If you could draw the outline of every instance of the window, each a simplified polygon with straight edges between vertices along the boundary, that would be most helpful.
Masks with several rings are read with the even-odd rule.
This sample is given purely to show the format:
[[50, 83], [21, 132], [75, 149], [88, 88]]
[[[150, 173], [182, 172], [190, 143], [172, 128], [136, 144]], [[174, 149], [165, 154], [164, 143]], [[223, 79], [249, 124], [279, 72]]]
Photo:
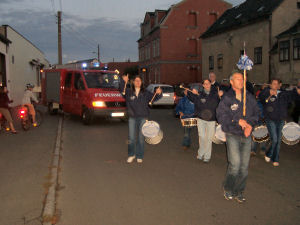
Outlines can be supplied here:
[[287, 61], [289, 61], [290, 49], [290, 41], [281, 41], [279, 44], [279, 58], [280, 62]]
[[160, 56], [160, 39], [157, 39], [156, 48], [157, 48], [156, 51], [156, 56]]
[[152, 43], [152, 53], [153, 57], [156, 57], [156, 41], [155, 39]]
[[240, 50], [240, 56], [244, 55], [244, 50]]
[[209, 70], [213, 70], [214, 68], [214, 56], [209, 56]]
[[294, 39], [293, 42], [293, 59], [296, 60], [300, 59], [300, 38], [296, 38], [298, 39]]
[[297, 4], [297, 8], [300, 9], [300, 1], [298, 0]]
[[[119, 88], [120, 78], [117, 74], [113, 73], [95, 72], [84, 72], [83, 74], [88, 88], [111, 88], [117, 89]], [[81, 77], [82, 82], [83, 84], [83, 81]]]
[[254, 64], [262, 64], [262, 47], [257, 47], [255, 48], [254, 49]]
[[222, 69], [223, 67], [223, 54], [218, 54], [217, 61], [217, 63], [218, 69]]
[[71, 87], [72, 73], [68, 73], [66, 76], [65, 81], [65, 86], [66, 88], [70, 88]]
[[197, 14], [194, 12], [190, 12], [188, 15], [188, 27], [197, 27]]
[[85, 89], [83, 80], [82, 79], [81, 75], [80, 73], [76, 73], [75, 76], [74, 81], [74, 85], [75, 89], [79, 90], [83, 90]]
[[14, 55], [12, 55], [12, 63], [13, 65], [15, 60]]

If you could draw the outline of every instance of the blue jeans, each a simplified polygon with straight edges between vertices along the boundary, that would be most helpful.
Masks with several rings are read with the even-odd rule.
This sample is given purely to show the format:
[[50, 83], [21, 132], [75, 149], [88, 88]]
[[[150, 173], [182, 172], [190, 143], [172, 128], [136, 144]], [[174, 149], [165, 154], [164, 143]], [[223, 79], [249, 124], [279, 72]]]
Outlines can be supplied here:
[[191, 141], [191, 132], [192, 128], [190, 127], [184, 127], [184, 137], [182, 142], [182, 146], [189, 147], [190, 147]]
[[139, 159], [143, 159], [144, 157], [144, 137], [142, 133], [142, 127], [146, 121], [146, 119], [144, 118], [136, 118], [130, 117], [129, 120], [129, 135], [128, 152], [128, 156], [135, 156]]
[[266, 152], [266, 149], [268, 144], [267, 142], [263, 142], [259, 143], [252, 140], [251, 141], [251, 152], [255, 152], [256, 153], [259, 146], [260, 144], [261, 151]]
[[281, 142], [282, 136], [282, 130], [284, 125], [284, 121], [282, 120], [279, 121], [267, 120], [266, 123], [270, 137], [271, 141], [271, 145], [267, 152], [266, 151], [266, 156], [270, 158], [274, 162], [279, 162], [279, 155]]
[[228, 165], [227, 172], [224, 183], [224, 190], [228, 192], [233, 195], [237, 195], [241, 193], [245, 190], [246, 182], [248, 175], [248, 170], [250, 157], [251, 147], [251, 137], [243, 137], [227, 133], [226, 136], [227, 151]]

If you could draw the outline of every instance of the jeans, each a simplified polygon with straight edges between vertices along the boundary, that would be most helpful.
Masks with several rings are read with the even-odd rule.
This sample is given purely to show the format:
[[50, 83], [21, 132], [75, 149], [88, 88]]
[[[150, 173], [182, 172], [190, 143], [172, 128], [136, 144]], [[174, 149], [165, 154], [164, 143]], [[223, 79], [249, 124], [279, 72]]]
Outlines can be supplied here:
[[251, 139], [251, 152], [255, 152], [256, 153], [259, 146], [260, 144], [261, 151], [266, 152], [267, 147], [268, 143], [267, 142], [263, 142], [259, 143], [254, 141]]
[[266, 122], [271, 141], [271, 145], [267, 152], [266, 151], [266, 156], [270, 158], [274, 162], [279, 162], [279, 155], [281, 142], [282, 136], [282, 130], [284, 125], [284, 121], [282, 120], [278, 121], [268, 120]]
[[142, 133], [142, 127], [146, 121], [146, 119], [144, 118], [136, 118], [130, 117], [129, 120], [129, 135], [128, 152], [128, 156], [135, 156], [139, 159], [143, 159], [144, 157], [144, 137]]
[[215, 132], [216, 126], [215, 128], [216, 122], [214, 121], [206, 121], [201, 119], [197, 119], [198, 132], [199, 138], [199, 145], [198, 154], [197, 158], [202, 159], [206, 161], [210, 160], [211, 156], [212, 148], [212, 140], [215, 134]]
[[242, 193], [245, 190], [246, 182], [248, 175], [248, 170], [250, 157], [251, 147], [251, 137], [243, 137], [227, 133], [226, 136], [227, 151], [228, 165], [227, 171], [224, 183], [224, 190], [228, 192], [233, 195], [237, 195]]
[[190, 147], [191, 141], [191, 132], [192, 128], [190, 127], [184, 127], [184, 137], [182, 142], [182, 146], [189, 147]]

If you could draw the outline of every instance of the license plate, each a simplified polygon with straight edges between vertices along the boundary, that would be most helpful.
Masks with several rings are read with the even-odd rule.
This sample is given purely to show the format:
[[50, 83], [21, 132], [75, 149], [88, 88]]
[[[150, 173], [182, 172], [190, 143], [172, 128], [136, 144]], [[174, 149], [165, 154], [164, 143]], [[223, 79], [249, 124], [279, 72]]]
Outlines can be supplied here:
[[125, 115], [125, 113], [121, 112], [119, 113], [112, 113], [111, 116], [114, 117], [124, 117]]
[[163, 94], [163, 97], [170, 97], [170, 94]]

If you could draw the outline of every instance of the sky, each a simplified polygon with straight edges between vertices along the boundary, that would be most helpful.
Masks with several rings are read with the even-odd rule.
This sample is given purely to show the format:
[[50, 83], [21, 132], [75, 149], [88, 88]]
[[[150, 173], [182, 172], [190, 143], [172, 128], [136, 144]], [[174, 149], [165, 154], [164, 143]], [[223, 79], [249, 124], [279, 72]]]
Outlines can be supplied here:
[[[63, 62], [93, 58], [97, 58], [97, 45], [100, 44], [100, 56], [102, 62], [131, 60], [136, 61], [138, 57], [137, 40], [139, 39], [140, 29], [139, 25], [143, 21], [146, 11], [153, 11], [156, 9], [167, 9], [172, 5], [181, 0], [0, 0], [0, 25], [5, 24], [9, 25], [19, 32], [45, 53], [46, 58], [53, 64], [57, 62], [57, 27], [55, 14], [59, 10], [63, 11], [62, 32], [63, 56]], [[245, 0], [228, 0], [233, 5], [239, 4]]]

